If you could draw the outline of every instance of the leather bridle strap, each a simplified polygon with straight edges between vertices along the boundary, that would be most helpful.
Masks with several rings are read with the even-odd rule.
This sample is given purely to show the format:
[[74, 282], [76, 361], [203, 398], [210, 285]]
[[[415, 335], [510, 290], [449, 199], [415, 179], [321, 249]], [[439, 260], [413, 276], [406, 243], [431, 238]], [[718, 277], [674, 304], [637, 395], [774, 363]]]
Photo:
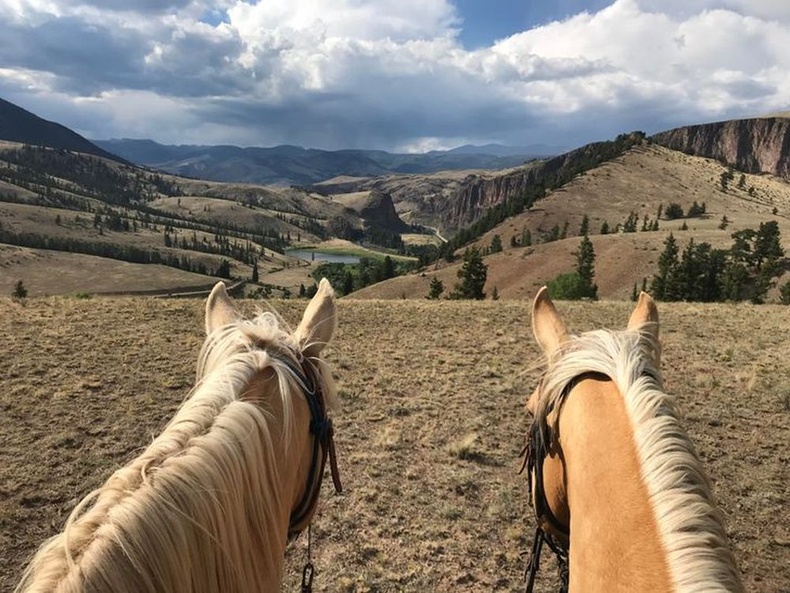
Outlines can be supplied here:
[[304, 360], [300, 368], [286, 358], [280, 358], [281, 362], [286, 365], [299, 382], [311, 414], [310, 430], [313, 440], [310, 468], [303, 497], [291, 512], [288, 534], [289, 540], [295, 538], [304, 527], [303, 523], [316, 505], [322, 483], [327, 457], [329, 457], [333, 483], [337, 493], [341, 493], [342, 489], [336, 457], [332, 420], [327, 416], [326, 407], [315, 367], [308, 360]]

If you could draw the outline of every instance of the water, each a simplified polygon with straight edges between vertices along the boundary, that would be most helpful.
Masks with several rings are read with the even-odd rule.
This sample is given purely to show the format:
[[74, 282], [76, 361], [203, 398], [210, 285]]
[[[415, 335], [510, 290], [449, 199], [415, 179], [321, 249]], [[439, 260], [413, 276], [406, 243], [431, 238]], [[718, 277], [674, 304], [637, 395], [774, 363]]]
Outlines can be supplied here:
[[354, 264], [360, 261], [360, 257], [349, 255], [343, 255], [319, 251], [305, 250], [286, 250], [286, 255], [308, 261], [319, 261], [333, 263], [345, 263]]

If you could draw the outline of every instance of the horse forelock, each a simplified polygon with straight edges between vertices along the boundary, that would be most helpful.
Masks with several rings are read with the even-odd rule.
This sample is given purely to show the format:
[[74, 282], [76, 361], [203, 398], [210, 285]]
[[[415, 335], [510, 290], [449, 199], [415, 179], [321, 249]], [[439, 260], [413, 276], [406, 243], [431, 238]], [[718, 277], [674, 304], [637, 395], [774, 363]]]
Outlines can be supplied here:
[[681, 425], [673, 397], [664, 392], [658, 361], [661, 348], [651, 332], [636, 330], [619, 331], [597, 330], [571, 337], [552, 360], [543, 378], [535, 418], [541, 428], [540, 436], [548, 444], [557, 434], [555, 429], [562, 402], [574, 380], [585, 373], [596, 372], [608, 376], [622, 395], [633, 430], [642, 477], [647, 489], [675, 589], [679, 592], [706, 591], [742, 591], [735, 561], [729, 548], [721, 514], [714, 503], [709, 482], [692, 442]]
[[[291, 502], [278, 500], [283, 477], [278, 473], [270, 412], [246, 398], [251, 381], [267, 368], [273, 371], [283, 411], [280, 448], [286, 450], [294, 427], [292, 398], [300, 394], [298, 380], [283, 356], [300, 365], [302, 356], [292, 336], [273, 313], [265, 312], [252, 319], [220, 328], [206, 339], [198, 360], [198, 383], [159, 436], [132, 462], [115, 472], [104, 485], [86, 497], [73, 511], [63, 532], [42, 546], [19, 585], [18, 591], [162, 591], [264, 590], [267, 585], [260, 581], [262, 572], [280, 579], [281, 565], [278, 550], [286, 541], [281, 509]], [[316, 377], [327, 396], [333, 398], [334, 388], [328, 370], [318, 360]], [[89, 589], [83, 577], [93, 573], [95, 580]]]

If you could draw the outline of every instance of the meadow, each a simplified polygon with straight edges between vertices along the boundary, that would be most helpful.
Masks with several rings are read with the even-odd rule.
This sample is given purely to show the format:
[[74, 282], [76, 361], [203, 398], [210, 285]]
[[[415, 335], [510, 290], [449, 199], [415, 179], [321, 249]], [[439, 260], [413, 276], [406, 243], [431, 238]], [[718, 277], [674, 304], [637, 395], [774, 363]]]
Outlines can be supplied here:
[[[340, 300], [338, 334], [326, 353], [339, 385], [340, 408], [335, 415], [336, 439], [345, 493], [336, 496], [327, 480], [312, 531], [317, 592], [371, 592], [520, 591], [534, 525], [519, 457], [528, 423], [524, 402], [539, 378], [543, 362], [529, 330], [529, 301], [466, 302]], [[11, 591], [28, 557], [43, 540], [61, 528], [72, 507], [120, 465], [139, 453], [163, 427], [193, 385], [196, 358], [203, 339], [203, 301], [135, 298], [78, 298], [50, 297], [19, 302], [0, 298], [0, 583], [0, 591]], [[665, 390], [675, 395], [723, 510], [747, 590], [764, 593], [790, 591], [790, 454], [790, 308], [781, 306], [660, 304]], [[572, 330], [624, 326], [633, 303], [607, 301], [595, 303], [557, 303]], [[307, 548], [304, 536], [288, 549], [286, 590], [297, 590]], [[554, 559], [545, 555], [536, 591], [557, 591]], [[296, 324], [307, 301], [272, 302], [285, 319]], [[241, 301], [241, 309], [250, 312], [263, 305], [260, 301]]]

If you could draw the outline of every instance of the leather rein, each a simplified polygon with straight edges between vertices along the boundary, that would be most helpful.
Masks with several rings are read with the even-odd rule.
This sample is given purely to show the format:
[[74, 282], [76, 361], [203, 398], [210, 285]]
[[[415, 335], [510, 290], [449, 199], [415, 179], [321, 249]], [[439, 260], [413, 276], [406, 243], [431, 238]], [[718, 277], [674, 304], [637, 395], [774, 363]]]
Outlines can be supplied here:
[[547, 419], [556, 404], [559, 413], [567, 395], [582, 380], [592, 377], [610, 379], [600, 372], [591, 371], [580, 374], [569, 381], [556, 401], [541, 417], [533, 420], [527, 435], [527, 441], [522, 451], [523, 459], [520, 474], [526, 470], [529, 501], [534, 509], [537, 524], [530, 558], [527, 565], [525, 576], [527, 582], [526, 593], [532, 593], [539, 566], [541, 550], [544, 543], [548, 545], [557, 558], [559, 575], [561, 582], [560, 593], [567, 593], [569, 582], [569, 550], [564, 543], [542, 528], [541, 523], [545, 520], [555, 532], [563, 536], [565, 541], [570, 541], [570, 527], [560, 522], [552, 510], [546, 496], [543, 474], [543, 466], [549, 451], [551, 441], [556, 438], [556, 431], [548, 425]]
[[288, 531], [288, 540], [291, 541], [297, 537], [305, 527], [304, 523], [313, 511], [317, 503], [323, 479], [327, 456], [329, 459], [332, 478], [336, 493], [342, 493], [342, 486], [339, 475], [334, 440], [334, 432], [332, 420], [328, 417], [326, 405], [315, 365], [305, 358], [298, 368], [289, 358], [281, 357], [280, 361], [287, 366], [297, 380], [310, 410], [311, 418], [309, 430], [313, 441], [311, 461], [304, 493], [300, 501], [291, 512]]

